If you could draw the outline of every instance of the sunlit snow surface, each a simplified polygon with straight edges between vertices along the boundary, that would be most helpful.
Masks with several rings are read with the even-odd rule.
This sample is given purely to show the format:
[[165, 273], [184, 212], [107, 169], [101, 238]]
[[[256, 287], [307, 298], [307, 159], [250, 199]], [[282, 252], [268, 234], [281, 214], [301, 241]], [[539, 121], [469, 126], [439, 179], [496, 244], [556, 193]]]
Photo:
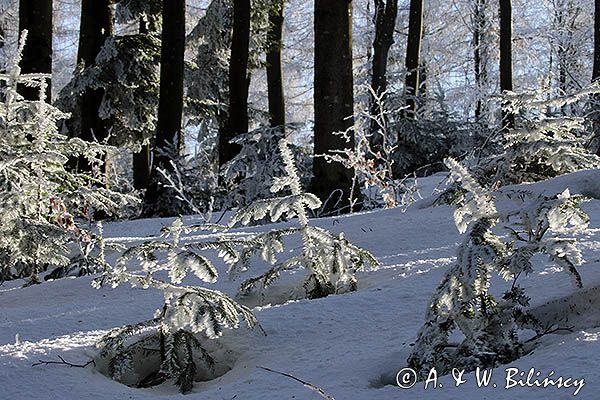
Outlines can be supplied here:
[[[584, 280], [584, 290], [577, 290], [567, 275], [540, 257], [535, 274], [522, 281], [532, 297], [532, 305], [548, 315], [562, 315], [564, 310], [571, 310], [571, 318], [563, 322], [573, 330], [543, 337], [535, 351], [510, 365], [497, 368], [488, 387], [478, 388], [473, 374], [465, 374], [466, 383], [456, 388], [452, 377], [440, 377], [441, 387], [424, 389], [422, 382], [407, 390], [380, 383], [392, 379], [397, 371], [402, 369], [423, 319], [428, 300], [445, 272], [454, 260], [457, 245], [461, 239], [454, 225], [451, 207], [425, 207], [430, 200], [425, 199], [403, 213], [399, 210], [387, 210], [312, 221], [334, 232], [344, 231], [349, 240], [372, 251], [383, 264], [378, 270], [359, 274], [359, 289], [357, 293], [329, 297], [324, 299], [282, 301], [290, 294], [294, 276], [284, 279], [274, 288], [273, 305], [257, 305], [255, 312], [267, 335], [243, 329], [225, 334], [224, 342], [238, 357], [233, 369], [216, 380], [196, 384], [188, 399], [242, 400], [319, 399], [318, 395], [295, 381], [257, 368], [262, 366], [289, 373], [323, 388], [337, 400], [372, 399], [573, 399], [573, 389], [516, 387], [505, 389], [505, 368], [512, 367], [527, 372], [533, 367], [544, 379], [552, 370], [555, 376], [585, 378], [585, 385], [575, 398], [597, 400], [600, 394], [600, 200], [589, 201], [584, 207], [591, 215], [591, 231], [579, 239], [587, 263], [579, 269]], [[58, 355], [75, 364], [85, 364], [95, 352], [94, 343], [111, 328], [150, 318], [161, 303], [161, 292], [126, 288], [93, 290], [90, 277], [60, 280], [22, 289], [17, 287], [23, 282], [9, 282], [0, 287], [0, 399], [127, 399], [182, 398], [173, 385], [166, 384], [150, 389], [133, 389], [110, 380], [92, 368], [71, 368], [59, 365], [31, 366], [39, 360], [56, 360]], [[106, 236], [116, 241], [131, 243], [158, 234], [161, 227], [170, 223], [168, 218], [109, 224], [105, 226]], [[579, 193], [588, 172], [532, 186], [537, 191], [544, 190], [555, 193], [573, 182], [572, 193]], [[229, 281], [222, 266], [220, 279], [213, 287], [233, 295], [241, 280], [259, 274], [260, 268], [248, 271], [236, 281]], [[438, 176], [421, 180], [423, 197], [441, 180]], [[238, 230], [239, 234], [269, 228], [254, 227]]]

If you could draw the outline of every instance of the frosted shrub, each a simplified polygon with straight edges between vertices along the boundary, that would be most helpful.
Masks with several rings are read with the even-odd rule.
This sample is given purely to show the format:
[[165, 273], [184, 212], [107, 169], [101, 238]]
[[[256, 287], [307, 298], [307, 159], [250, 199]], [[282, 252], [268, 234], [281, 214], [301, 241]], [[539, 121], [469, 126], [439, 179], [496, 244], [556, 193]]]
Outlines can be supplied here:
[[[228, 265], [232, 276], [248, 268], [251, 260], [255, 255], [274, 265], [267, 273], [244, 282], [241, 287], [242, 292], [268, 287], [282, 272], [304, 268], [306, 275], [303, 284], [309, 299], [357, 289], [355, 271], [378, 264], [375, 258], [367, 251], [349, 243], [342, 234], [334, 235], [325, 229], [309, 226], [308, 211], [320, 207], [321, 201], [312, 194], [303, 192], [289, 145], [285, 140], [280, 140], [279, 147], [284, 165], [285, 176], [275, 177], [271, 191], [287, 191], [288, 195], [256, 201], [238, 211], [226, 225], [207, 224], [184, 226], [179, 217], [170, 228], [164, 230], [165, 235], [162, 239], [148, 241], [125, 250], [114, 265], [95, 281], [95, 286], [128, 284], [145, 289], [158, 289], [164, 293], [164, 303], [152, 319], [113, 330], [100, 341], [100, 359], [105, 360], [105, 372], [114, 379], [136, 386], [152, 386], [171, 379], [184, 392], [191, 391], [194, 379], [212, 379], [222, 373], [225, 361], [210, 350], [226, 328], [238, 328], [242, 321], [252, 328], [257, 322], [251, 311], [221, 292], [186, 283], [195, 277], [204, 284], [214, 283], [218, 278], [217, 268], [207, 253], [211, 253]], [[271, 230], [242, 237], [229, 231], [234, 227], [262, 219], [268, 215], [272, 221], [297, 217], [298, 226]], [[302, 253], [278, 263], [276, 255], [284, 251], [284, 238], [298, 234], [303, 242]], [[219, 235], [204, 235], [204, 240], [181, 240], [181, 235], [208, 230], [217, 231]]]
[[498, 184], [503, 185], [537, 181], [584, 169], [600, 167], [600, 158], [589, 151], [587, 147], [590, 137], [587, 131], [586, 119], [582, 117], [564, 115], [560, 110], [567, 106], [578, 104], [586, 100], [588, 96], [599, 92], [600, 88], [594, 85], [590, 87], [562, 97], [547, 99], [547, 93], [542, 90], [520, 94], [512, 94], [507, 97], [510, 111], [519, 115], [519, 126], [508, 133], [504, 138], [504, 150], [499, 154], [482, 160], [472, 171], [479, 181], [487, 185]]
[[[253, 220], [260, 220], [268, 216], [274, 222], [283, 219], [297, 218], [297, 226], [287, 228], [273, 229], [255, 236], [243, 249], [240, 260], [234, 265], [230, 272], [234, 274], [247, 269], [251, 257], [259, 253], [262, 259], [274, 265], [267, 273], [243, 282], [241, 289], [242, 293], [247, 293], [257, 288], [264, 289], [274, 282], [282, 272], [302, 269], [307, 273], [303, 284], [307, 297], [312, 298], [322, 297], [332, 294], [356, 290], [356, 281], [355, 272], [378, 264], [371, 253], [350, 243], [343, 234], [335, 235], [326, 230], [309, 224], [308, 211], [321, 208], [321, 201], [314, 195], [303, 191], [294, 160], [287, 141], [284, 139], [279, 142], [279, 149], [283, 160], [285, 176], [275, 177], [271, 189], [272, 193], [285, 192], [289, 195], [256, 201], [250, 205], [239, 210], [231, 219], [228, 226], [230, 229], [238, 224], [247, 225]], [[282, 261], [277, 261], [277, 254], [284, 251], [283, 238], [299, 234], [302, 240], [302, 250], [300, 254]]]
[[[302, 284], [308, 298], [323, 297], [332, 294], [356, 290], [356, 281], [355, 272], [376, 265], [377, 261], [369, 252], [350, 243], [343, 234], [335, 235], [326, 230], [309, 224], [309, 211], [321, 208], [321, 202], [314, 194], [304, 192], [289, 144], [284, 138], [279, 143], [279, 149], [283, 163], [283, 176], [274, 177], [271, 189], [271, 193], [283, 193], [282, 196], [257, 200], [246, 206], [241, 208], [232, 216], [227, 225], [207, 224], [186, 227], [186, 231], [191, 232], [203, 231], [208, 229], [225, 234], [232, 229], [240, 225], [245, 226], [253, 222], [268, 219], [273, 222], [296, 219], [298, 225], [285, 228], [275, 228], [265, 232], [253, 235], [243, 241], [238, 241], [239, 256], [228, 270], [232, 278], [249, 269], [255, 256], [267, 263], [273, 265], [266, 273], [243, 282], [241, 286], [241, 294], [249, 294], [255, 290], [262, 291], [269, 286], [284, 272], [303, 270], [306, 274]], [[302, 241], [302, 249], [301, 253], [281, 261], [276, 257], [285, 250], [285, 238], [299, 236]]]
[[[284, 139], [285, 133], [280, 127], [273, 128], [267, 127], [262, 127], [250, 132], [236, 137], [231, 141], [241, 146], [240, 152], [230, 161], [221, 168], [221, 175], [227, 191], [227, 198], [223, 200], [227, 206], [246, 206], [257, 200], [271, 197], [271, 184], [274, 178], [285, 173], [285, 165], [280, 156], [278, 147], [280, 140]], [[312, 166], [310, 158], [303, 148], [290, 144], [291, 150], [295, 156], [300, 158], [299, 176], [304, 179], [303, 184], [307, 184], [311, 176], [311, 170]], [[289, 125], [285, 127], [289, 131], [298, 130], [301, 126]]]
[[181, 243], [180, 234], [185, 231], [182, 221], [179, 217], [169, 229], [165, 229], [166, 237], [160, 240], [149, 241], [127, 249], [117, 261], [115, 266], [93, 282], [97, 288], [107, 284], [114, 287], [127, 283], [134, 287], [160, 289], [164, 295], [164, 303], [152, 319], [116, 329], [107, 334], [98, 344], [101, 359], [107, 360], [106, 373], [114, 379], [139, 387], [153, 386], [171, 379], [183, 393], [191, 391], [194, 380], [214, 378], [225, 372], [222, 360], [215, 358], [210, 349], [214, 347], [214, 340], [220, 337], [225, 329], [237, 329], [243, 319], [250, 328], [256, 324], [256, 319], [249, 309], [239, 304], [223, 293], [203, 287], [183, 283], [189, 274], [204, 283], [213, 283], [217, 280], [218, 274], [215, 266], [205, 254], [212, 251], [228, 264], [235, 263], [238, 257], [235, 247], [240, 243], [235, 239], [223, 238], [212, 241]]
[[[89, 249], [94, 241], [84, 223], [89, 220], [95, 211], [113, 214], [129, 203], [136, 201], [133, 197], [116, 193], [106, 188], [98, 167], [103, 157], [112, 151], [111, 147], [68, 138], [58, 132], [57, 123], [68, 116], [44, 101], [48, 75], [40, 74], [22, 75], [18, 65], [26, 36], [24, 31], [17, 54], [11, 61], [6, 74], [0, 74], [1, 89], [0, 108], [0, 221], [0, 280], [29, 277], [31, 283], [39, 281], [38, 274], [49, 268], [56, 268], [55, 278], [68, 273], [83, 274], [95, 268], [72, 268], [70, 243], [77, 243], [80, 249]], [[94, 174], [72, 172], [67, 167], [70, 158], [84, 156], [94, 168]], [[17, 91], [17, 84], [39, 88], [40, 100], [26, 102]]]
[[[456, 262], [443, 279], [433, 297], [426, 313], [425, 322], [418, 335], [415, 348], [408, 360], [410, 366], [421, 372], [420, 377], [425, 377], [431, 368], [435, 367], [439, 373], [448, 373], [454, 368], [474, 369], [478, 367], [491, 367], [512, 361], [522, 355], [524, 351], [519, 332], [527, 329], [542, 332], [541, 324], [527, 310], [530, 299], [518, 282], [519, 278], [533, 273], [532, 257], [537, 254], [545, 254], [555, 264], [570, 274], [576, 285], [581, 286], [581, 278], [576, 268], [583, 260], [576, 240], [572, 235], [587, 229], [588, 217], [578, 206], [584, 199], [580, 196], [571, 196], [568, 190], [556, 196], [548, 197], [522, 191], [509, 192], [509, 198], [516, 203], [514, 208], [504, 213], [497, 212], [493, 194], [482, 188], [462, 166], [449, 158], [446, 162], [454, 177], [461, 182], [465, 193], [455, 214], [456, 226], [465, 238], [458, 250]], [[494, 274], [509, 283], [501, 298], [497, 298], [490, 292], [490, 284]], [[493, 230], [501, 221], [508, 237], [501, 236]], [[462, 339], [457, 342], [450, 342], [450, 335], [456, 331], [460, 332]]]

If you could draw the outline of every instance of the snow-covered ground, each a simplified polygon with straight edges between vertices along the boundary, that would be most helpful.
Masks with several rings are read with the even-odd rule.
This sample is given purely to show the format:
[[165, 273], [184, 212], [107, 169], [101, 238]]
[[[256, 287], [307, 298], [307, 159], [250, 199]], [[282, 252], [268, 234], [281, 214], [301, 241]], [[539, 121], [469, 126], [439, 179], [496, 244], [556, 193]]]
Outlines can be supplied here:
[[[488, 387], [477, 388], [474, 374], [465, 374], [466, 383], [455, 388], [453, 377], [441, 377], [438, 387], [425, 390], [422, 382], [407, 390], [384, 383], [394, 381], [396, 372], [404, 368], [417, 332], [423, 322], [426, 306], [436, 286], [455, 258], [456, 248], [461, 239], [454, 225], [451, 207], [425, 207], [428, 201], [424, 199], [403, 213], [398, 209], [356, 214], [339, 218], [318, 219], [312, 222], [335, 232], [344, 231], [350, 241], [373, 252], [382, 263], [379, 269], [359, 274], [359, 292], [316, 300], [299, 300], [255, 307], [254, 311], [267, 335], [242, 328], [224, 335], [223, 344], [234, 363], [230, 372], [210, 382], [197, 382], [188, 399], [242, 400], [285, 399], [318, 399], [319, 395], [293, 380], [256, 367], [261, 366], [288, 373], [322, 388], [337, 400], [380, 399], [571, 399], [576, 388], [505, 387], [506, 368], [517, 368], [527, 374], [532, 367], [544, 378], [554, 370], [554, 377], [585, 379], [585, 385], [575, 398], [600, 400], [600, 200], [587, 201], [584, 207], [591, 217], [590, 234], [579, 238], [587, 262], [580, 269], [585, 289], [575, 289], [567, 275], [540, 258], [534, 274], [524, 280], [532, 298], [532, 304], [542, 312], [569, 310], [570, 320], [563, 323], [573, 330], [544, 336], [535, 350], [512, 364], [495, 369]], [[94, 343], [111, 328], [148, 319], [161, 304], [163, 294], [154, 290], [131, 289], [127, 287], [94, 289], [90, 285], [91, 277], [58, 280], [22, 289], [19, 282], [9, 282], [0, 287], [0, 399], [120, 399], [182, 398], [175, 387], [169, 383], [150, 389], [134, 389], [111, 380], [92, 368], [71, 368], [60, 365], [31, 365], [39, 360], [56, 360], [58, 355], [73, 363], [86, 363], [95, 353]], [[138, 220], [106, 225], [106, 236], [122, 241], [156, 235], [170, 220]], [[214, 287], [234, 296], [240, 281], [228, 281], [223, 271]], [[422, 180], [423, 193], [430, 192], [440, 176]], [[557, 184], [553, 182], [535, 187], [552, 191]], [[244, 278], [256, 275], [256, 271], [249, 271]], [[268, 229], [264, 226], [247, 229]]]

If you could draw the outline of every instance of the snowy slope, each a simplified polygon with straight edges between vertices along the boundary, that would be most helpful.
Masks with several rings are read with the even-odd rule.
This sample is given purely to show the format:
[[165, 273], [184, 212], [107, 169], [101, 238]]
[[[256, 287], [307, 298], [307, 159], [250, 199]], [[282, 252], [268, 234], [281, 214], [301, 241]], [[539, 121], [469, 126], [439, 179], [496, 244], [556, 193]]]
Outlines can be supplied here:
[[[473, 374], [465, 375], [466, 383], [456, 388], [451, 377], [440, 378], [443, 387], [424, 389], [422, 382], [407, 390], [382, 383], [392, 381], [397, 371], [403, 368], [416, 334], [423, 321], [424, 312], [430, 296], [454, 258], [457, 244], [461, 239], [454, 226], [451, 207], [426, 207], [427, 199], [403, 212], [399, 210], [386, 210], [312, 221], [335, 232], [344, 231], [349, 240], [372, 251], [383, 265], [377, 270], [359, 274], [359, 292], [316, 300], [298, 300], [272, 305], [258, 306], [254, 310], [267, 335], [243, 329], [226, 334], [223, 342], [234, 368], [223, 376], [210, 382], [198, 382], [188, 399], [318, 399], [319, 395], [291, 379], [257, 368], [262, 366], [285, 372], [321, 387], [338, 400], [371, 399], [564, 399], [573, 398], [574, 388], [504, 388], [505, 368], [514, 367], [526, 372], [535, 367], [543, 379], [553, 370], [556, 376], [585, 378], [585, 385], [576, 398], [595, 400], [600, 398], [600, 263], [600, 201], [594, 200], [584, 204], [592, 219], [590, 235], [580, 238], [587, 263], [580, 268], [585, 288], [579, 292], [565, 275], [541, 258], [534, 275], [523, 281], [541, 314], [548, 315], [570, 308], [572, 316], [565, 326], [573, 326], [573, 331], [543, 337], [534, 352], [510, 365], [497, 368], [488, 387], [478, 388]], [[13, 282], [0, 286], [0, 399], [130, 399], [181, 398], [175, 387], [168, 383], [152, 389], [134, 389], [110, 380], [92, 368], [71, 368], [60, 365], [31, 366], [37, 361], [55, 359], [59, 355], [74, 363], [86, 363], [94, 353], [94, 343], [111, 328], [148, 319], [161, 304], [162, 296], [158, 291], [126, 288], [93, 290], [90, 277], [49, 282], [26, 289]], [[156, 234], [170, 220], [140, 220], [106, 225], [106, 235], [120, 241], [137, 240]], [[570, 182], [577, 182], [571, 192], [579, 192], [581, 175], [535, 185], [536, 190], [558, 191]], [[229, 282], [222, 270], [222, 276], [213, 287], [233, 295], [240, 282]], [[426, 192], [434, 186], [439, 177], [422, 180]], [[267, 227], [240, 229], [239, 234]], [[283, 280], [279, 287], [283, 292], [288, 281]], [[250, 271], [243, 278], [256, 275], [259, 271]]]

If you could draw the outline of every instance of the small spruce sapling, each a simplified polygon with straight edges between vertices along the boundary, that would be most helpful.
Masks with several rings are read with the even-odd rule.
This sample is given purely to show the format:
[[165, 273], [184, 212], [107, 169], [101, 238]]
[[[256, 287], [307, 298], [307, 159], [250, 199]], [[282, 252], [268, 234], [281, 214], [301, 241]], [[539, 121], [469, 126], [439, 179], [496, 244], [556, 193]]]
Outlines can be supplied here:
[[[134, 197], [114, 192], [107, 188], [98, 167], [105, 154], [112, 152], [114, 148], [96, 143], [86, 142], [76, 138], [70, 139], [58, 132], [58, 123], [69, 116], [45, 101], [46, 85], [50, 76], [45, 74], [21, 74], [19, 63], [27, 35], [24, 30], [16, 55], [10, 61], [8, 71], [0, 76], [1, 87], [0, 104], [0, 220], [0, 280], [29, 277], [30, 284], [39, 282], [38, 274], [49, 268], [55, 268], [55, 278], [70, 273], [82, 274], [96, 269], [88, 267], [78, 269], [69, 267], [71, 254], [70, 243], [77, 243], [81, 249], [88, 249], [93, 243], [89, 230], [84, 228], [84, 223], [97, 210], [109, 215], [114, 214], [126, 205], [137, 201]], [[91, 174], [71, 171], [67, 166], [69, 158], [84, 156], [94, 168]], [[16, 91], [19, 84], [39, 88], [39, 100], [27, 101]]]
[[[525, 291], [518, 283], [519, 278], [531, 274], [533, 270], [532, 256], [545, 253], [554, 264], [568, 272], [579, 287], [582, 283], [576, 267], [584, 262], [573, 234], [584, 231], [587, 227], [588, 217], [579, 207], [584, 197], [570, 195], [568, 189], [556, 196], [537, 195], [526, 191], [512, 192], [507, 196], [518, 203], [515, 208], [501, 213], [497, 211], [493, 194], [481, 187], [462, 165], [448, 158], [446, 164], [455, 178], [461, 182], [464, 192], [461, 204], [455, 212], [455, 221], [459, 232], [467, 235], [458, 250], [456, 262], [443, 279], [433, 297], [426, 314], [426, 320], [418, 335], [415, 348], [408, 360], [409, 365], [419, 371], [420, 378], [425, 378], [429, 370], [435, 367], [439, 373], [446, 374], [454, 368], [473, 370], [477, 367], [490, 367], [513, 361], [525, 352], [518, 333], [525, 330], [544, 331], [539, 321], [527, 311], [530, 300]], [[501, 298], [494, 297], [490, 290], [491, 280], [495, 274], [510, 283]], [[494, 229], [501, 221], [509, 239], [497, 234]], [[462, 340], [457, 343], [450, 342], [450, 335], [456, 331], [462, 333]]]
[[[108, 359], [108, 373], [114, 380], [123, 380], [127, 373], [135, 372], [134, 362], [137, 357], [143, 357], [146, 370], [134, 384], [142, 387], [153, 386], [171, 379], [184, 394], [189, 392], [200, 368], [210, 372], [218, 362], [207, 349], [207, 340], [220, 338], [225, 328], [236, 329], [244, 319], [249, 329], [258, 323], [252, 312], [221, 292], [203, 287], [184, 284], [186, 276], [191, 274], [205, 283], [214, 283], [218, 276], [215, 265], [204, 253], [213, 251], [228, 264], [235, 263], [239, 256], [235, 249], [239, 244], [236, 239], [220, 238], [213, 241], [181, 243], [181, 234], [185, 231], [181, 218], [177, 218], [171, 227], [165, 230], [166, 237], [160, 240], [153, 240], [128, 248], [118, 259], [115, 266], [94, 281], [94, 285], [98, 288], [104, 285], [118, 286], [127, 283], [134, 287], [161, 289], [164, 295], [164, 303], [152, 319], [112, 330], [98, 343], [101, 358]], [[150, 369], [152, 355], [158, 357], [159, 363]], [[132, 269], [131, 260], [137, 260], [140, 266]], [[160, 278], [166, 274], [168, 279]]]
[[584, 101], [590, 96], [600, 92], [600, 87], [594, 85], [564, 96], [547, 99], [547, 93], [541, 90], [519, 94], [506, 94], [508, 112], [519, 115], [521, 122], [517, 128], [510, 131], [504, 138], [504, 151], [497, 155], [481, 160], [480, 165], [473, 167], [473, 172], [479, 181], [486, 185], [503, 185], [539, 181], [579, 170], [600, 167], [600, 158], [588, 150], [589, 136], [586, 131], [586, 118], [576, 116], [566, 116], [555, 112], [569, 105], [575, 105]]
[[[275, 177], [271, 189], [273, 193], [288, 192], [288, 195], [256, 201], [249, 205], [238, 210], [228, 223], [227, 230], [239, 224], [247, 225], [253, 220], [259, 221], [268, 216], [274, 222], [284, 219], [297, 218], [297, 226], [270, 230], [256, 235], [244, 245], [240, 259], [230, 269], [230, 274], [234, 276], [241, 271], [247, 270], [251, 259], [255, 254], [260, 254], [261, 259], [275, 265], [264, 274], [246, 281], [241, 286], [241, 294], [248, 293], [257, 288], [264, 289], [270, 285], [284, 272], [301, 268], [307, 272], [303, 285], [308, 298], [317, 298], [336, 293], [341, 293], [356, 290], [357, 281], [354, 273], [379, 264], [371, 253], [350, 243], [342, 233], [335, 235], [324, 229], [309, 225], [309, 211], [318, 209], [322, 202], [313, 194], [304, 192], [288, 142], [283, 138], [279, 143], [279, 149], [283, 160], [285, 176]], [[300, 235], [302, 242], [302, 253], [282, 261], [277, 261], [277, 254], [284, 251], [284, 238], [293, 235]]]
[[[227, 192], [226, 206], [246, 206], [257, 200], [272, 197], [271, 185], [274, 178], [285, 173], [285, 165], [279, 154], [279, 143], [281, 139], [285, 138], [286, 134], [281, 127], [267, 127], [263, 126], [248, 133], [236, 136], [231, 142], [241, 145], [241, 151], [230, 161], [222, 166], [220, 174]], [[311, 160], [302, 147], [289, 144], [291, 150], [299, 161], [299, 174], [302, 178], [302, 184], [308, 184], [311, 176]], [[294, 130], [302, 129], [303, 125], [289, 124], [285, 126], [288, 135]]]

